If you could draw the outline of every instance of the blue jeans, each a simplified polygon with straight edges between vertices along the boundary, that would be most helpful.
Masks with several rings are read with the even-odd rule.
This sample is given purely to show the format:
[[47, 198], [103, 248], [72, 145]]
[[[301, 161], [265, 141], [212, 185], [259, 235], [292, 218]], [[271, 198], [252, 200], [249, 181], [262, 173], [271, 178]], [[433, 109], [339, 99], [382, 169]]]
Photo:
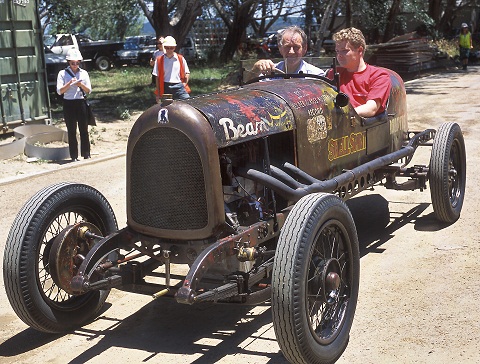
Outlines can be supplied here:
[[181, 100], [190, 98], [190, 95], [186, 92], [185, 88], [182, 83], [170, 83], [164, 82], [164, 93], [167, 94], [171, 94], [173, 95], [173, 99], [177, 99]]

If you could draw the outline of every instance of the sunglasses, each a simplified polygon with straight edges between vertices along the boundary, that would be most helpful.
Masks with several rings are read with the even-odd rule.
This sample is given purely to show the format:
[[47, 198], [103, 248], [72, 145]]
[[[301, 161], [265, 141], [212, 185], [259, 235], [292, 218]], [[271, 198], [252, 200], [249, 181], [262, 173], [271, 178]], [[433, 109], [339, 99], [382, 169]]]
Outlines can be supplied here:
[[80, 65], [80, 62], [69, 62], [70, 65]]
[[164, 48], [167, 50], [174, 50], [175, 48], [176, 47], [171, 47], [165, 46]]

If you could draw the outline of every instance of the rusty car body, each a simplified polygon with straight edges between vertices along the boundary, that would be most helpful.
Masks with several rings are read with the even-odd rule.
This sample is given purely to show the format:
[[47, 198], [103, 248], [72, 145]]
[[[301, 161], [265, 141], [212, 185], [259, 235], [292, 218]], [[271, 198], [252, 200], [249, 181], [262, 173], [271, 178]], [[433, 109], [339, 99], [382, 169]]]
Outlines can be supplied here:
[[[341, 355], [347, 344], [356, 306], [359, 286], [359, 245], [354, 221], [345, 201], [368, 188], [378, 187], [404, 190], [427, 189], [428, 181], [435, 215], [441, 222], [452, 223], [459, 219], [464, 197], [466, 172], [464, 139], [457, 123], [443, 124], [438, 130], [408, 131], [406, 94], [402, 78], [390, 70], [392, 88], [386, 112], [369, 120], [358, 116], [334, 80], [303, 74], [269, 75], [237, 88], [184, 101], [165, 100], [144, 112], [131, 129], [127, 149], [127, 225], [119, 230], [110, 204], [96, 188], [78, 183], [60, 183], [41, 190], [26, 203], [13, 224], [7, 242], [4, 261], [4, 280], [8, 298], [18, 316], [36, 330], [55, 333], [71, 330], [86, 323], [97, 315], [112, 287], [150, 295], [157, 299], [168, 297], [184, 304], [211, 302], [234, 304], [256, 304], [271, 300], [275, 333], [283, 354], [291, 363], [331, 363]], [[420, 147], [431, 147], [431, 157], [427, 164], [408, 166], [415, 152]], [[180, 278], [171, 272], [172, 263], [188, 265], [188, 273]]]

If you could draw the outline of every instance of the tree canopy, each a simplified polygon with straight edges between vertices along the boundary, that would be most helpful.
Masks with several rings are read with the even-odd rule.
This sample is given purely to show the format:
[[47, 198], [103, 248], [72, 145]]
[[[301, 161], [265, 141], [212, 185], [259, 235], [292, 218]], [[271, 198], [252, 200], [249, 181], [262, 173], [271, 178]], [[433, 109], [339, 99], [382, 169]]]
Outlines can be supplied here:
[[[451, 34], [454, 23], [461, 15], [470, 26], [472, 31], [476, 31], [479, 14], [475, 11], [480, 0], [307, 0], [233, 0], [105, 0], [101, 2], [89, 0], [42, 0], [40, 8], [43, 22], [50, 32], [84, 33], [96, 39], [121, 39], [128, 35], [134, 35], [139, 33], [146, 17], [158, 35], [173, 35], [180, 44], [191, 30], [194, 23], [197, 19], [211, 18], [221, 20], [228, 32], [220, 58], [223, 62], [232, 60], [248, 29], [257, 37], [263, 37], [278, 19], [296, 15], [304, 19], [307, 33], [322, 38], [344, 27], [355, 26], [363, 31], [369, 43], [385, 42], [395, 36], [404, 34], [414, 22], [435, 37]], [[311, 29], [315, 29], [316, 33], [311, 33]]]
[[94, 39], [122, 39], [126, 36], [130, 35], [137, 34], [143, 25], [143, 17], [141, 11], [137, 5], [136, 0], [105, 0], [101, 1], [85, 0], [44, 0], [40, 2], [40, 15], [45, 28], [50, 34], [59, 33], [82, 33]]

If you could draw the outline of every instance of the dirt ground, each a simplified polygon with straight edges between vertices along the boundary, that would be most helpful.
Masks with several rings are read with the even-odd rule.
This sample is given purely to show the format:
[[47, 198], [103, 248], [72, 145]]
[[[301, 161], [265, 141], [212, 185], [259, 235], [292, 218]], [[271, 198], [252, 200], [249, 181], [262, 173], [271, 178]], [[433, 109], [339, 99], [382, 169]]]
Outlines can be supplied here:
[[[357, 226], [361, 250], [361, 268], [359, 300], [349, 344], [338, 363], [436, 363], [480, 363], [480, 228], [478, 222], [480, 171], [477, 162], [480, 156], [480, 105], [477, 98], [480, 93], [480, 66], [472, 66], [468, 73], [452, 70], [406, 82], [410, 130], [437, 129], [442, 122], [457, 122], [463, 130], [467, 152], [467, 184], [465, 201], [460, 219], [448, 227], [434, 220], [429, 191], [389, 191], [381, 187], [363, 193], [348, 202]], [[276, 341], [268, 303], [254, 307], [217, 305], [185, 306], [166, 299], [153, 300], [149, 297], [112, 290], [104, 311], [96, 321], [67, 335], [49, 335], [36, 332], [19, 320], [8, 303], [1, 277], [0, 298], [0, 363], [101, 363], [117, 361], [124, 363], [208, 363], [286, 364]], [[124, 152], [131, 121], [107, 124], [100, 140], [92, 148], [92, 160], [73, 163], [27, 163], [22, 160], [0, 161], [0, 252], [3, 266], [3, 247], [13, 219], [25, 201], [42, 187], [61, 181], [75, 181], [92, 185], [104, 194], [113, 206], [120, 227], [125, 226], [125, 159], [120, 155]], [[428, 164], [429, 147], [417, 152], [414, 163]]]
[[[123, 120], [116, 120], [113, 122], [103, 120], [101, 115], [96, 115], [97, 121], [97, 126], [89, 126], [89, 132], [91, 144], [91, 156], [93, 160], [107, 158], [125, 153], [126, 149], [129, 132], [135, 121], [140, 115], [140, 113], [134, 113], [129, 119]], [[29, 158], [24, 154], [20, 154], [13, 158], [0, 160], [0, 181], [7, 181], [29, 175], [56, 170], [60, 167], [73, 164], [70, 160], [55, 161], [39, 160], [35, 158]], [[13, 135], [0, 140], [0, 144], [12, 143], [16, 138]], [[49, 147], [68, 147], [67, 143], [60, 142], [50, 143]], [[67, 130], [64, 123], [59, 123], [56, 127], [63, 130]], [[85, 163], [81, 157], [80, 161], [74, 163]]]

